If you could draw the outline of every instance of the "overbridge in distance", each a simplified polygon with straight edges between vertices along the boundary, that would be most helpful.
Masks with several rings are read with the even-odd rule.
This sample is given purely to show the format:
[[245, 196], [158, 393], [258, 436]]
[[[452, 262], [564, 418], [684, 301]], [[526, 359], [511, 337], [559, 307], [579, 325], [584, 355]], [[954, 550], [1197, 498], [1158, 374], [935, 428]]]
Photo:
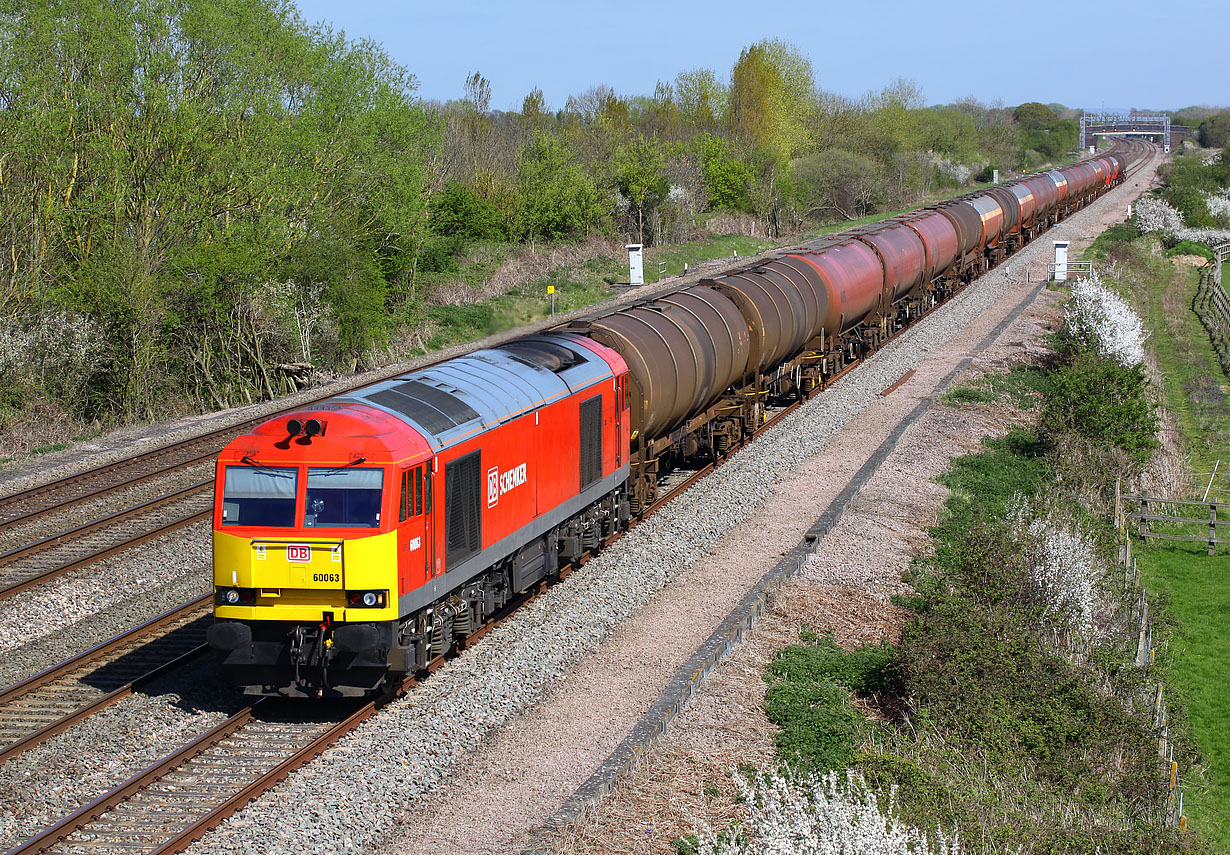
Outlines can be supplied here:
[[1081, 117], [1080, 145], [1082, 149], [1092, 144], [1097, 136], [1159, 136], [1166, 152], [1170, 150], [1173, 133], [1180, 139], [1186, 135], [1187, 128], [1172, 127], [1170, 117], [1165, 115], [1152, 115], [1086, 114]]

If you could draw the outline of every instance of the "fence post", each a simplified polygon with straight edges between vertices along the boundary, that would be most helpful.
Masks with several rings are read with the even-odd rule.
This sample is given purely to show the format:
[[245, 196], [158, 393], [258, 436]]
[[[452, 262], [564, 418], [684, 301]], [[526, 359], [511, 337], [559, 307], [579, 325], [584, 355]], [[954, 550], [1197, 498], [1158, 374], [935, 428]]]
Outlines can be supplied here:
[[1140, 627], [1138, 639], [1137, 664], [1140, 667], [1145, 667], [1148, 663], [1147, 633], [1148, 613], [1148, 604], [1142, 588], [1140, 602]]
[[1141, 507], [1140, 516], [1138, 522], [1138, 536], [1145, 537], [1148, 530], [1146, 517], [1148, 512], [1148, 506], [1149, 498], [1147, 493], [1141, 496]]
[[1209, 504], [1209, 556], [1215, 555], [1217, 528], [1217, 503], [1214, 502]]

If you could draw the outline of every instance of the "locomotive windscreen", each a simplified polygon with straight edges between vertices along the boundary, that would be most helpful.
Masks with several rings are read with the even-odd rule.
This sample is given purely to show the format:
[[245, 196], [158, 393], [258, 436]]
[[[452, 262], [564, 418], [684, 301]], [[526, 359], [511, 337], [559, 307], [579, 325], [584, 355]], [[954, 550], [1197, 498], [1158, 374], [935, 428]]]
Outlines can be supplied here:
[[222, 525], [266, 526], [271, 527], [294, 527], [294, 521], [298, 470], [294, 468], [234, 466], [226, 466], [224, 480], [222, 516]]

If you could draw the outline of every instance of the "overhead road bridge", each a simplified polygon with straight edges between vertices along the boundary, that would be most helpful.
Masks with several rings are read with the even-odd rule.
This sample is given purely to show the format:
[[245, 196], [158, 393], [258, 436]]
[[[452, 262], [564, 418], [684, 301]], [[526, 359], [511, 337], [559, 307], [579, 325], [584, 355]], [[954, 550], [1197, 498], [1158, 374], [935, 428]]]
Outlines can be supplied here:
[[1171, 125], [1170, 117], [1165, 115], [1152, 115], [1086, 114], [1081, 117], [1080, 144], [1082, 148], [1093, 144], [1097, 136], [1143, 136], [1160, 137], [1165, 151], [1169, 151], [1173, 142], [1186, 136], [1187, 128]]

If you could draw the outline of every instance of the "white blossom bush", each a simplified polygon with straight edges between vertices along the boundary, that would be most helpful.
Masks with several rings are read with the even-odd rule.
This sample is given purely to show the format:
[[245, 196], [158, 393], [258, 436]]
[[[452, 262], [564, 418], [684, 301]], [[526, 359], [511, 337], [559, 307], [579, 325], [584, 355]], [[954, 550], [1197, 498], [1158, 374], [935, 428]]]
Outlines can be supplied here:
[[1089, 277], [1079, 280], [1072, 288], [1071, 296], [1065, 308], [1065, 321], [1069, 335], [1075, 340], [1126, 367], [1142, 364], [1144, 356], [1144, 343], [1147, 337], [1142, 320], [1125, 300], [1105, 285], [1097, 271], [1093, 271]]
[[43, 387], [65, 400], [70, 400], [81, 394], [91, 375], [105, 364], [108, 353], [105, 331], [100, 323], [87, 315], [65, 311], [49, 311], [33, 317], [0, 319], [0, 383], [11, 385], [31, 384]]
[[881, 800], [857, 773], [804, 774], [791, 772], [784, 775], [768, 773], [749, 781], [736, 774], [747, 810], [747, 821], [721, 833], [703, 825], [698, 831], [695, 851], [700, 855], [891, 855], [957, 855], [963, 851], [958, 837], [949, 838], [939, 831], [929, 836], [893, 817], [893, 790]]
[[1205, 243], [1210, 245], [1230, 239], [1230, 229], [1190, 228], [1186, 226], [1181, 213], [1163, 199], [1152, 197], [1143, 197], [1135, 204], [1136, 226], [1141, 234], [1156, 233], [1168, 235], [1177, 240], [1188, 240]]
[[954, 181], [959, 185], [965, 185], [976, 171], [981, 170], [986, 164], [982, 161], [975, 167], [970, 166], [940, 155], [932, 151], [921, 154], [922, 159], [930, 165], [937, 169], [940, 173]]
[[1205, 196], [1206, 205], [1213, 216], [1220, 218], [1224, 221], [1230, 218], [1230, 189], [1225, 189], [1215, 193], [1210, 193]]
[[1162, 198], [1147, 196], [1139, 199], [1136, 203], [1134, 208], [1137, 229], [1141, 234], [1154, 233], [1164, 233], [1173, 235], [1186, 227], [1182, 215]]
[[1095, 638], [1099, 631], [1098, 619], [1106, 607], [1098, 590], [1098, 582], [1102, 575], [1102, 569], [1091, 534], [1053, 509], [1037, 510], [1028, 499], [1018, 494], [1009, 505], [1007, 517], [1012, 538], [1019, 545], [1028, 567], [1031, 581], [1045, 606], [1044, 615], [1055, 618], [1059, 625], [1088, 639]]

